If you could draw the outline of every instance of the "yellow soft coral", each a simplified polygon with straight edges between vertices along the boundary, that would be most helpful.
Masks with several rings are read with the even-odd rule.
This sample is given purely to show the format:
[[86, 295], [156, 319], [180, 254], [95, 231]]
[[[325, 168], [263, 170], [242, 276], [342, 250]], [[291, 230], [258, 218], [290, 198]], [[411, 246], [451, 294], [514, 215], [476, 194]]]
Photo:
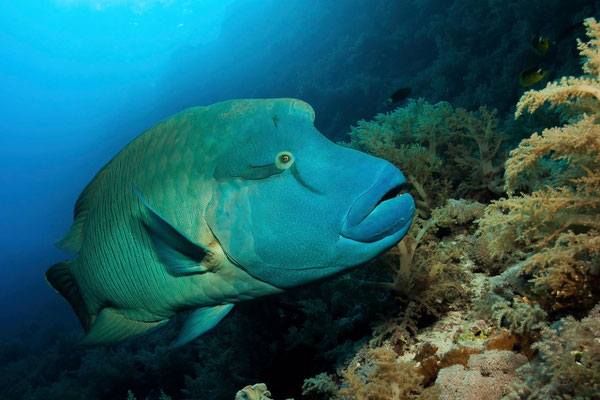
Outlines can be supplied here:
[[438, 397], [436, 388], [426, 388], [422, 386], [423, 377], [419, 372], [418, 365], [414, 362], [398, 360], [397, 354], [391, 349], [381, 347], [369, 350], [367, 358], [361, 362], [354, 360], [341, 374], [344, 380], [344, 387], [339, 392], [339, 400], [378, 400], [401, 399], [435, 399]]
[[[585, 57], [584, 71], [595, 76], [578, 78], [570, 77], [551, 83], [543, 90], [527, 92], [519, 102], [516, 115], [520, 115], [524, 110], [533, 111], [547, 101], [553, 107], [561, 104], [570, 113], [570, 124], [560, 127], [549, 128], [522, 141], [518, 148], [512, 151], [506, 163], [506, 186], [509, 197], [496, 201], [486, 209], [485, 216], [480, 221], [480, 235], [488, 237], [490, 249], [498, 255], [519, 251], [525, 256], [524, 271], [534, 275], [531, 280], [542, 302], [551, 310], [575, 306], [591, 306], [598, 293], [596, 287], [600, 273], [600, 160], [600, 99], [597, 95], [600, 91], [600, 25], [593, 19], [587, 19], [588, 34], [593, 39], [587, 44], [579, 42], [580, 53]], [[529, 194], [515, 195], [516, 183], [523, 175], [535, 177], [535, 170], [542, 163], [552, 163], [553, 176], [537, 184], [538, 189]]]
[[405, 305], [400, 315], [375, 328], [374, 335], [371, 344], [378, 345], [395, 332], [400, 332], [404, 336], [417, 333], [417, 320], [424, 315], [439, 317], [453, 302], [461, 297], [468, 297], [467, 275], [464, 270], [458, 263], [466, 247], [464, 243], [438, 241], [434, 234], [441, 228], [453, 228], [453, 230], [460, 230], [459, 226], [472, 226], [473, 220], [482, 217], [484, 205], [474, 202], [468, 202], [464, 200], [448, 200], [446, 205], [433, 210], [431, 219], [425, 220], [417, 217], [407, 235], [396, 245], [376, 261], [387, 267], [391, 274], [391, 280], [379, 282], [361, 282], [365, 285], [392, 292], [398, 301]]
[[[515, 189], [518, 176], [529, 168], [536, 168], [538, 163], [544, 156], [548, 155], [555, 160], [564, 160], [572, 164], [575, 163], [574, 167], [589, 168], [594, 168], [598, 162], [598, 149], [600, 149], [600, 126], [589, 115], [584, 115], [581, 120], [573, 124], [544, 130], [540, 136], [536, 132], [528, 139], [523, 140], [518, 148], [512, 151], [510, 160], [506, 164], [506, 170], [505, 174], [507, 191], [512, 195]], [[585, 173], [588, 177], [592, 178], [591, 174]]]

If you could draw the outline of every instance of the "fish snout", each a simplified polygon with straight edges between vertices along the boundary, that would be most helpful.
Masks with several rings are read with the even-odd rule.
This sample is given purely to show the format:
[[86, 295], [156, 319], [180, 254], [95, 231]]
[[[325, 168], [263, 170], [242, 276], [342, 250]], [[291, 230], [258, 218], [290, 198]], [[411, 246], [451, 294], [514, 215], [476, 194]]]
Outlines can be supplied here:
[[394, 234], [411, 223], [415, 209], [415, 204], [411, 195], [403, 191], [406, 180], [402, 173], [390, 163], [385, 164], [374, 184], [357, 198], [348, 211], [340, 233], [344, 237], [355, 241], [369, 243], [378, 241]]

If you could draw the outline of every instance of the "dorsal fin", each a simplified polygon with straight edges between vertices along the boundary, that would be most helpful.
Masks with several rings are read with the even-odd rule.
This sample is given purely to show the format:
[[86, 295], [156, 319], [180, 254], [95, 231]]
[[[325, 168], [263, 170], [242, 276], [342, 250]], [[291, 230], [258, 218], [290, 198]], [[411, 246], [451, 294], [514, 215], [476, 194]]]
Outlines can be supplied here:
[[76, 282], [71, 275], [69, 268], [72, 260], [59, 262], [48, 269], [45, 275], [46, 280], [50, 285], [54, 289], [71, 305], [79, 319], [86, 333], [90, 328], [92, 319], [88, 313]]
[[115, 309], [110, 307], [106, 307], [101, 310], [94, 322], [91, 328], [81, 342], [82, 345], [96, 345], [113, 343], [125, 340], [148, 333], [152, 330], [160, 327], [168, 322], [168, 319], [147, 322], [132, 320], [124, 316]]
[[61, 238], [54, 243], [60, 249], [69, 253], [76, 254], [79, 252], [83, 241], [83, 234], [88, 213], [92, 198], [102, 174], [106, 166], [99, 171], [83, 190], [76, 201], [74, 209], [74, 221], [68, 232]]

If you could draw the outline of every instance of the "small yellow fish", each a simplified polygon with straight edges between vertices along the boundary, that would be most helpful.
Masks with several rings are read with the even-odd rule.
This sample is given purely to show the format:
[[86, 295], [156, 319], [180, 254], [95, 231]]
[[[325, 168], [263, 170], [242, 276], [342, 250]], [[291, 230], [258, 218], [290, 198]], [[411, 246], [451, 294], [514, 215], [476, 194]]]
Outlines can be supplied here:
[[542, 80], [546, 75], [548, 71], [545, 70], [539, 66], [535, 66], [524, 69], [519, 75], [519, 79], [521, 86], [526, 87], [532, 86]]
[[536, 35], [531, 38], [530, 44], [531, 48], [536, 54], [541, 56], [545, 55], [548, 51], [549, 47], [549, 39], [541, 35]]

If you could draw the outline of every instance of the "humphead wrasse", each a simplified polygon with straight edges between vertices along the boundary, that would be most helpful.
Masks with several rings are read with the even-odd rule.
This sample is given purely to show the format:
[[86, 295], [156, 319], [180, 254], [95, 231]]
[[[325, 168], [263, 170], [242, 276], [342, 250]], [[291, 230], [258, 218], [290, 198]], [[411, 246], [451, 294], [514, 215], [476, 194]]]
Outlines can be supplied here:
[[163, 325], [178, 312], [192, 310], [174, 344], [181, 345], [197, 337], [217, 324], [231, 309], [235, 303], [276, 293], [339, 273], [364, 263], [395, 244], [406, 234], [414, 214], [414, 202], [409, 194], [398, 195], [405, 179], [401, 172], [387, 161], [332, 143], [317, 131], [313, 124], [314, 112], [308, 104], [294, 99], [228, 100], [211, 106], [191, 108], [165, 119], [133, 140], [102, 168], [83, 191], [75, 205], [74, 222], [68, 233], [57, 243], [59, 247], [76, 255], [74, 259], [58, 263], [47, 270], [46, 279], [72, 306], [86, 332], [83, 344], [100, 344], [120, 341], [146, 333]]

